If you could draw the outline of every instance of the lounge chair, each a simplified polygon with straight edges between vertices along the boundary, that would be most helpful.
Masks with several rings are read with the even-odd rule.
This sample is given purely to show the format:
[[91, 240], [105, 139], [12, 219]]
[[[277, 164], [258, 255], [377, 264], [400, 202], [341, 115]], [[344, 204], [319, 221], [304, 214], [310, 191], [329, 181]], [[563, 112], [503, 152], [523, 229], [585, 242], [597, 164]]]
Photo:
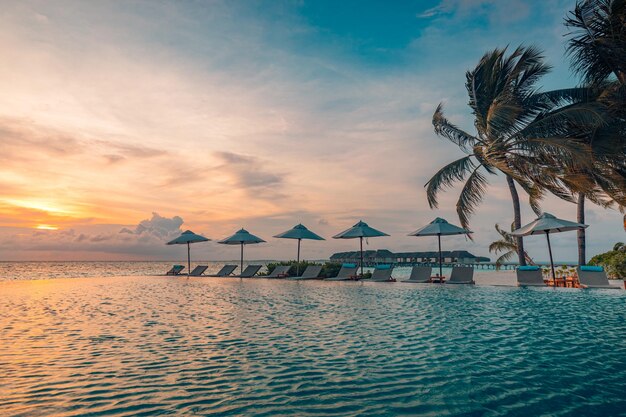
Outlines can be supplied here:
[[324, 279], [327, 281], [339, 281], [354, 280], [358, 278], [356, 273], [358, 268], [355, 264], [343, 264], [341, 268], [336, 277], [328, 278]]
[[544, 282], [541, 268], [537, 266], [521, 266], [516, 269], [517, 281], [518, 286], [537, 286], [542, 287], [546, 286], [545, 282]]
[[185, 266], [181, 265], [173, 265], [171, 269], [170, 270], [166, 272], [166, 275], [179, 275], [185, 268]]
[[289, 265], [279, 265], [274, 268], [274, 269], [270, 274], [265, 277], [268, 278], [284, 278], [288, 277], [288, 273], [291, 266]]
[[432, 267], [420, 266], [413, 266], [409, 279], [401, 282], [416, 283], [429, 283], [432, 271]]
[[248, 265], [242, 273], [237, 277], [244, 278], [250, 278], [256, 275], [258, 271], [262, 268], [262, 265]]
[[304, 271], [301, 276], [295, 277], [291, 277], [288, 279], [295, 280], [303, 280], [318, 279], [322, 269], [322, 265], [309, 265]]
[[209, 266], [203, 265], [198, 265], [190, 272], [189, 276], [200, 276], [205, 272], [208, 267]]
[[217, 273], [213, 275], [208, 275], [211, 277], [225, 277], [229, 276], [236, 270], [237, 266], [238, 265], [229, 265], [227, 264], [222, 267]]
[[610, 285], [608, 279], [604, 270], [601, 266], [579, 266], [577, 269], [579, 281], [581, 288], [595, 288], [614, 289], [618, 289], [621, 287]]
[[375, 268], [372, 274], [371, 278], [363, 279], [363, 281], [372, 282], [395, 282], [396, 280], [392, 278], [393, 266], [389, 265], [379, 265], [375, 267]]
[[461, 267], [455, 266], [452, 270], [450, 277], [446, 284], [475, 284], [475, 281], [473, 279], [473, 275], [474, 269], [471, 267]]

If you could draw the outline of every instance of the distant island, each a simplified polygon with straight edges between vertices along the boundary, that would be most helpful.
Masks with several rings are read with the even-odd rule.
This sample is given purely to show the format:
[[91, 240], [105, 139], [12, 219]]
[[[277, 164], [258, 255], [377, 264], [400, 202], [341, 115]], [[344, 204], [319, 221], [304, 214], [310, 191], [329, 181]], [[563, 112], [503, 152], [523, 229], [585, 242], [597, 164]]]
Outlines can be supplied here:
[[[395, 253], [385, 249], [369, 250], [363, 252], [364, 264], [368, 265], [385, 264], [414, 264], [423, 263], [428, 264], [438, 262], [438, 252], [434, 251], [410, 252], [399, 252]], [[464, 250], [454, 250], [452, 251], [442, 251], [443, 262], [448, 264], [452, 263], [465, 264], [474, 264], [484, 262], [491, 262], [489, 257], [476, 256]], [[330, 257], [330, 261], [343, 263], [348, 262], [358, 262], [360, 259], [360, 251], [352, 251], [350, 252], [339, 252], [334, 254]]]

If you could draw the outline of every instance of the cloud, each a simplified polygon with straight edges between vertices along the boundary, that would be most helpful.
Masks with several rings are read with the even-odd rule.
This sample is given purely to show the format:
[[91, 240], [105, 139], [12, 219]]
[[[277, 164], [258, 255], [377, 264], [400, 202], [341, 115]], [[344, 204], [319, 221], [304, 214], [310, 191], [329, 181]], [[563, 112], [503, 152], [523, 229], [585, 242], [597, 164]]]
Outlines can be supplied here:
[[492, 23], [504, 23], [522, 20], [528, 16], [531, 8], [525, 0], [511, 0], [507, 1], [495, 0], [442, 0], [439, 5], [435, 6], [417, 14], [417, 17], [424, 19], [436, 17], [447, 16], [466, 17], [469, 15], [479, 16], [486, 15]]
[[[178, 216], [168, 218], [161, 216], [157, 213], [152, 213], [152, 218], [141, 221], [132, 233], [136, 235], [151, 235], [161, 239], [167, 239], [180, 233], [181, 231], [181, 227], [184, 222], [182, 218]], [[121, 230], [129, 230], [124, 228]]]
[[80, 231], [75, 229], [29, 231], [22, 229], [18, 229], [13, 233], [0, 233], [0, 248], [4, 251], [27, 253], [24, 258], [28, 259], [28, 252], [53, 251], [61, 253], [81, 252], [86, 253], [96, 253], [123, 254], [133, 256], [137, 256], [141, 259], [165, 256], [173, 252], [163, 248], [164, 244], [182, 233], [181, 227], [184, 223], [182, 217], [174, 216], [170, 218], [162, 216], [157, 213], [153, 213], [151, 218], [143, 220], [133, 227], [109, 225], [103, 225], [83, 226]]
[[270, 164], [254, 157], [228, 152], [217, 152], [213, 155], [224, 163], [216, 169], [228, 173], [233, 177], [235, 186], [245, 189], [277, 189], [284, 183], [285, 175], [278, 172], [281, 169], [278, 163], [271, 164], [271, 168], [266, 167]]

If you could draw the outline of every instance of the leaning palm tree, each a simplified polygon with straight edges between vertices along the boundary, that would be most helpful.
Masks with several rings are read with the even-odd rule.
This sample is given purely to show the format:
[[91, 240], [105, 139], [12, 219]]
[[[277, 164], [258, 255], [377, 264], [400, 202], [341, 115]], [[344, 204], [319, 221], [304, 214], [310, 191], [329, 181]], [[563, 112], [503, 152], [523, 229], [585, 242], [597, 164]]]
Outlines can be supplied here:
[[[518, 251], [517, 239], [507, 232], [500, 228], [500, 226], [496, 223], [495, 228], [501, 238], [499, 240], [492, 242], [489, 246], [489, 252], [492, 252], [496, 254], [502, 253], [495, 262], [496, 269], [500, 269], [502, 265], [510, 260]], [[535, 264], [526, 251], [524, 251], [524, 257], [527, 264], [533, 265]]]
[[[600, 90], [596, 100], [606, 105], [606, 113], [610, 120], [604, 127], [590, 130], [585, 140], [591, 145], [593, 151], [594, 165], [591, 171], [582, 173], [589, 181], [577, 190], [572, 187], [572, 192], [577, 192], [577, 222], [584, 223], [585, 199], [594, 198], [583, 190], [597, 189], [603, 192], [622, 209], [626, 206], [626, 113], [626, 0], [585, 0], [577, 2], [573, 11], [569, 13], [565, 20], [565, 25], [570, 29], [567, 52], [571, 58], [571, 68], [583, 77], [584, 82]], [[578, 241], [579, 264], [585, 264], [585, 230], [578, 230]]]
[[[456, 207], [459, 219], [463, 227], [468, 227], [469, 219], [485, 195], [488, 182], [487, 175], [504, 174], [511, 194], [514, 213], [514, 228], [521, 227], [520, 203], [516, 183], [529, 194], [532, 207], [539, 211], [537, 203], [545, 190], [549, 191], [562, 198], [571, 200], [571, 194], [565, 191], [560, 181], [554, 174], [554, 167], [562, 163], [568, 166], [583, 166], [587, 165], [588, 148], [576, 138], [567, 137], [566, 124], [593, 125], [603, 122], [592, 104], [578, 99], [585, 91], [576, 88], [549, 92], [537, 92], [536, 82], [550, 70], [539, 50], [533, 47], [519, 47], [506, 57], [506, 49], [497, 49], [484, 55], [476, 67], [466, 73], [466, 88], [470, 98], [469, 103], [474, 117], [475, 135], [470, 134], [451, 123], [444, 115], [442, 105], [438, 106], [433, 117], [433, 123], [436, 134], [448, 139], [458, 146], [466, 155], [440, 169], [426, 184], [428, 201], [431, 208], [438, 207], [438, 193], [458, 182], [464, 182]], [[520, 264], [525, 265], [523, 242], [521, 236], [517, 241], [517, 251]]]

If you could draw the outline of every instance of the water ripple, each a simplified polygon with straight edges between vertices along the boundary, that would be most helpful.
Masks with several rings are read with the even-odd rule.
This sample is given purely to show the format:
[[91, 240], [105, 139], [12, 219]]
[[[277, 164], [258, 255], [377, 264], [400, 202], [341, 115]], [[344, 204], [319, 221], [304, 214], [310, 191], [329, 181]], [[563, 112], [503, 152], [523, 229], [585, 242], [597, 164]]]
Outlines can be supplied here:
[[565, 416], [626, 416], [626, 313], [624, 292], [471, 287], [455, 287], [197, 278], [128, 277], [100, 279], [0, 282], [0, 369], [0, 416], [151, 416], [155, 415], [288, 416], [517, 416], [540, 415]]

